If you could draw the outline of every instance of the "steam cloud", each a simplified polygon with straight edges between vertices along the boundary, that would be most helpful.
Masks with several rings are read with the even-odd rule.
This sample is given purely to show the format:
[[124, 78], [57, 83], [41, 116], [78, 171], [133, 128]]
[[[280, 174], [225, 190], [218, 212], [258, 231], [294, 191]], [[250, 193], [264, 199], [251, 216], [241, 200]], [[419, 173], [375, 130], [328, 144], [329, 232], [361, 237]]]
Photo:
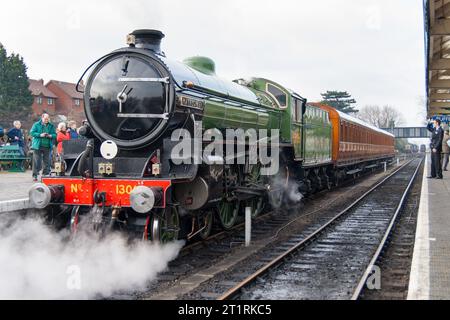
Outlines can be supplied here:
[[150, 280], [154, 280], [159, 272], [163, 271], [167, 267], [167, 263], [176, 257], [183, 244], [179, 242], [164, 245], [150, 244], [149, 242], [137, 241], [131, 244], [118, 234], [110, 234], [100, 239], [98, 234], [78, 233], [75, 241], [67, 241], [67, 232], [56, 232], [45, 225], [36, 218], [14, 218], [3, 215], [0, 218], [0, 299], [85, 299], [107, 297], [119, 291], [138, 290], [144, 289]]
[[[297, 204], [302, 200], [303, 196], [303, 195], [299, 190], [299, 186], [296, 182], [290, 181], [288, 185], [286, 186], [285, 193], [284, 202], [283, 200], [282, 206]], [[278, 176], [274, 176], [270, 181], [270, 185], [275, 189], [282, 188], [286, 185], [286, 179]], [[271, 202], [270, 198], [268, 202]]]
[[300, 202], [303, 197], [302, 193], [299, 190], [299, 185], [296, 183], [291, 183], [287, 191], [288, 198], [292, 203], [296, 203]]

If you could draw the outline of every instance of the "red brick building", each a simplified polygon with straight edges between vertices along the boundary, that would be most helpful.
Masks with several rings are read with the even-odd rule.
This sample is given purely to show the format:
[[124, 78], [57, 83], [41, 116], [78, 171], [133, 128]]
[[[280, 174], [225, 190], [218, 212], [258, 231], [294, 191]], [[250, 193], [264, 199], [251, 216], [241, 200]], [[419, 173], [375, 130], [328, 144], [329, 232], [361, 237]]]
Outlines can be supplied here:
[[[50, 114], [52, 118], [61, 115], [67, 117], [68, 120], [76, 120], [78, 125], [79, 125], [84, 118], [85, 120], [83, 94], [76, 91], [76, 84], [54, 80], [50, 80], [45, 86], [42, 79], [37, 80], [29, 79], [29, 88], [34, 98], [32, 106], [33, 114], [31, 118], [35, 120], [39, 118], [42, 113], [46, 113]], [[84, 85], [81, 83], [78, 90], [84, 91]]]
[[48, 113], [53, 117], [56, 113], [56, 103], [58, 99], [55, 93], [54, 93], [45, 86], [43, 79], [35, 80], [29, 78], [29, 88], [34, 98], [32, 106], [33, 114], [34, 112], [33, 118], [40, 116], [44, 112]]
[[[84, 107], [83, 94], [76, 91], [76, 84], [54, 80], [51, 80], [45, 85], [48, 90], [52, 92], [57, 96], [56, 105], [56, 114], [61, 115], [65, 115], [70, 120], [76, 120], [78, 124], [85, 118], [84, 111]], [[79, 90], [84, 91], [84, 86], [80, 83]]]

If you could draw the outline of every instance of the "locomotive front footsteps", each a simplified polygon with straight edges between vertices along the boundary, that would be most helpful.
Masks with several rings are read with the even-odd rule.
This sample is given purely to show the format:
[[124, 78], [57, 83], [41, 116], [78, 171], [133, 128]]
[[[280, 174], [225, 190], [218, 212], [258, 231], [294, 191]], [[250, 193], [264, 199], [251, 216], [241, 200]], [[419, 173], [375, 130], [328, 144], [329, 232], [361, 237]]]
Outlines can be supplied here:
[[[394, 138], [391, 134], [373, 127], [324, 105], [307, 103], [305, 98], [275, 82], [261, 78], [241, 79], [226, 82], [215, 75], [215, 63], [207, 57], [192, 57], [180, 62], [169, 60], [160, 49], [163, 33], [156, 30], [136, 30], [127, 37], [127, 47], [116, 50], [97, 60], [85, 73], [92, 69], [88, 77], [84, 93], [85, 111], [88, 122], [80, 131], [85, 139], [64, 141], [64, 162], [56, 165], [56, 174], [45, 178], [29, 190], [30, 201], [35, 207], [46, 208], [49, 220], [59, 228], [70, 228], [74, 233], [80, 225], [104, 232], [122, 231], [143, 239], [162, 242], [208, 236], [216, 219], [224, 229], [232, 228], [246, 207], [250, 207], [253, 217], [270, 208], [277, 208], [297, 197], [288, 197], [289, 194], [307, 194], [338, 185], [340, 181], [376, 167], [382, 162], [394, 157]], [[276, 167], [272, 175], [266, 174], [275, 161]], [[181, 147], [192, 152], [178, 152]]]

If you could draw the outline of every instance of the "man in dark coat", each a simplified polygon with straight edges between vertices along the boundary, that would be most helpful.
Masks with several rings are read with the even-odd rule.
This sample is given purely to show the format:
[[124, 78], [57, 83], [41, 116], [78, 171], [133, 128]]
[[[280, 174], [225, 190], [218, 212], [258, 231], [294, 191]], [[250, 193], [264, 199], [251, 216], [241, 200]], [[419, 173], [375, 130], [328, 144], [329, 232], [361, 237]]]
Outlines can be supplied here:
[[24, 138], [23, 133], [21, 129], [21, 122], [19, 121], [14, 121], [13, 126], [14, 124], [14, 127], [8, 131], [7, 135], [10, 143], [13, 145], [17, 145], [19, 146], [19, 150], [22, 156], [24, 156], [25, 155], [24, 150]]
[[441, 179], [443, 178], [442, 173], [441, 159], [442, 145], [443, 140], [444, 132], [440, 125], [441, 121], [437, 119], [432, 123], [428, 124], [427, 128], [432, 134], [430, 147], [431, 149], [431, 176], [426, 178], [432, 178]]

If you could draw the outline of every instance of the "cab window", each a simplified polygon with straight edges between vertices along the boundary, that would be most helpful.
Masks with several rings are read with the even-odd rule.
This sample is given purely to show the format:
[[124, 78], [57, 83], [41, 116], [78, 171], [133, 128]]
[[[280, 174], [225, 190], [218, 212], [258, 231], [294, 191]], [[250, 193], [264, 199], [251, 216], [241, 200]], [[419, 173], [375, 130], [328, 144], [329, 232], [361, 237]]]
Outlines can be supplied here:
[[274, 97], [277, 101], [280, 107], [281, 108], [285, 108], [287, 105], [287, 96], [281, 89], [276, 86], [272, 84], [268, 83], [267, 86], [267, 92]]

